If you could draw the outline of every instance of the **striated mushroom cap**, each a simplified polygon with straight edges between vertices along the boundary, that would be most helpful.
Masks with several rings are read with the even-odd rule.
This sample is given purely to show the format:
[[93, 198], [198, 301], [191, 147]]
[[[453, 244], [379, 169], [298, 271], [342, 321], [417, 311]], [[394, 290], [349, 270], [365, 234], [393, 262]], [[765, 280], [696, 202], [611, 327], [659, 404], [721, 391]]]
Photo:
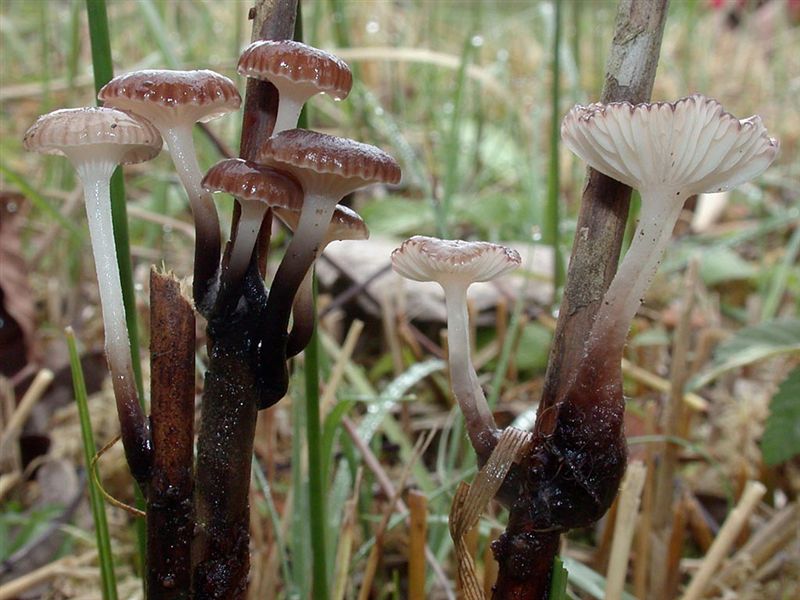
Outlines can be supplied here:
[[[336, 205], [322, 246], [327, 246], [331, 241], [354, 240], [365, 240], [369, 238], [369, 231], [363, 219], [354, 210], [342, 205]], [[275, 214], [294, 232], [299, 222], [300, 213], [295, 210], [289, 210], [285, 208], [275, 208]]]
[[684, 192], [683, 197], [697, 193], [722, 191], [733, 188], [761, 174], [777, 156], [779, 144], [774, 138], [769, 138], [759, 116], [739, 120], [725, 111], [717, 101], [696, 94], [671, 103], [664, 102], [633, 105], [626, 102], [573, 107], [562, 121], [561, 136], [568, 148], [595, 169], [640, 191], [656, 188]]
[[401, 170], [395, 159], [377, 147], [348, 139], [301, 129], [292, 129], [280, 132], [267, 140], [260, 152], [258, 162], [289, 172], [300, 182], [306, 194], [332, 198], [336, 202], [349, 193], [368, 184], [377, 183], [397, 184], [401, 179]]
[[158, 132], [151, 124], [125, 112], [110, 108], [86, 107], [59, 110], [40, 116], [37, 120], [26, 132], [23, 138], [23, 145], [26, 150], [47, 154], [65, 155], [71, 150], [81, 147], [87, 149], [91, 146], [109, 145], [124, 148], [119, 163], [130, 164], [142, 162], [152, 159], [160, 152], [162, 141]]
[[123, 109], [141, 115], [160, 127], [180, 122], [184, 123], [207, 122], [224, 114], [239, 109], [241, 98], [235, 85], [229, 78], [209, 70], [178, 71], [174, 70], [141, 70], [117, 76], [100, 90], [98, 97], [105, 105]]
[[302, 206], [303, 194], [299, 184], [289, 175], [268, 167], [241, 159], [240, 158], [221, 160], [209, 169], [202, 181], [202, 187], [208, 192], [226, 192], [243, 201], [258, 201], [274, 207], [281, 207], [298, 212]]
[[497, 244], [479, 241], [447, 240], [423, 236], [412, 236], [391, 253], [392, 268], [403, 277], [417, 281], [433, 281], [440, 282], [458, 279], [472, 283], [492, 280], [518, 267], [521, 262], [521, 256], [514, 250]]
[[288, 93], [304, 101], [319, 92], [327, 94], [338, 100], [346, 98], [352, 87], [352, 74], [347, 64], [336, 56], [322, 50], [291, 40], [268, 40], [254, 42], [244, 50], [239, 60], [237, 70], [242, 76], [269, 81], [282, 93]]

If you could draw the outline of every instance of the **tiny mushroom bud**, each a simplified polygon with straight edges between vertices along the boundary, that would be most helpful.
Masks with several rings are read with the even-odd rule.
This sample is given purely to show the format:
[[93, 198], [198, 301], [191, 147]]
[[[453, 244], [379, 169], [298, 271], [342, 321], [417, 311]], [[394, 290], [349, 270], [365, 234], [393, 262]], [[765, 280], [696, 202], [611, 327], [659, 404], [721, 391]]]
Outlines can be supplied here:
[[282, 207], [289, 210], [299, 211], [302, 205], [303, 193], [297, 182], [288, 175], [268, 167], [240, 159], [227, 159], [219, 162], [210, 168], [202, 181], [203, 188], [209, 192], [226, 192], [236, 197], [241, 205], [241, 215], [232, 249], [228, 270], [222, 277], [227, 281], [234, 282], [240, 280], [248, 265], [265, 214], [270, 207]]
[[273, 130], [273, 135], [285, 130], [295, 128], [303, 105], [311, 97], [320, 93], [328, 94], [338, 101], [346, 98], [352, 86], [352, 74], [346, 63], [329, 53], [292, 40], [267, 40], [254, 42], [243, 51], [238, 63], [238, 72], [247, 77], [271, 82], [277, 88], [279, 95], [278, 112]]
[[[295, 296], [292, 311], [294, 320], [287, 344], [287, 357], [293, 357], [306, 347], [312, 335], [314, 326], [313, 301], [313, 270], [309, 268]], [[365, 240], [369, 238], [369, 230], [361, 217], [354, 211], [344, 205], [337, 205], [333, 215], [325, 237], [320, 248], [320, 254], [327, 245], [334, 241], [357, 240]], [[275, 208], [275, 213], [288, 228], [295, 232], [299, 221], [300, 212], [283, 208]]]
[[[285, 360], [287, 332], [292, 303], [298, 288], [318, 254], [338, 201], [351, 192], [372, 183], [398, 183], [401, 175], [400, 167], [393, 158], [376, 147], [346, 139], [306, 130], [292, 129], [275, 135], [268, 139], [261, 150], [258, 162], [288, 172], [298, 180], [304, 191], [304, 200], [296, 230], [275, 276], [267, 304], [263, 344], [267, 357], [263, 362], [268, 368], [286, 370]], [[276, 402], [286, 393], [287, 379], [274, 373], [266, 379], [266, 385], [271, 388], [267, 393], [265, 402]]]
[[151, 125], [119, 110], [95, 107], [60, 110], [41, 116], [26, 132], [22, 142], [26, 150], [66, 156], [75, 168], [82, 182], [100, 295], [105, 334], [105, 349], [110, 368], [126, 453], [134, 477], [141, 483], [147, 478], [150, 445], [147, 424], [140, 406], [134, 380], [127, 327], [113, 233], [109, 183], [114, 170], [121, 164], [131, 164], [149, 160], [158, 154], [163, 144], [157, 130]]
[[486, 460], [495, 445], [497, 427], [476, 375], [470, 356], [469, 328], [466, 295], [467, 289], [472, 282], [488, 281], [500, 276], [519, 266], [521, 261], [519, 254], [513, 250], [499, 245], [486, 242], [468, 242], [460, 240], [445, 240], [421, 236], [413, 236], [392, 253], [392, 267], [400, 276], [417, 281], [435, 281], [443, 288], [446, 300], [449, 362], [453, 393], [464, 415], [470, 441], [479, 458]]
[[728, 190], [758, 176], [772, 163], [778, 152], [778, 142], [768, 135], [758, 115], [740, 121], [725, 111], [717, 101], [695, 94], [672, 103], [638, 104], [618, 103], [575, 106], [562, 121], [561, 135], [566, 145], [593, 168], [638, 190], [643, 198], [640, 217], [633, 240], [605, 296], [596, 317], [587, 347], [589, 355], [596, 350], [618, 363], [630, 324], [657, 269], [686, 199], [698, 193]]
[[203, 175], [197, 161], [192, 134], [194, 123], [208, 121], [239, 108], [242, 100], [233, 82], [228, 78], [209, 70], [186, 71], [156, 70], [142, 70], [121, 75], [113, 79], [100, 90], [98, 97], [105, 105], [127, 110], [144, 117], [158, 129], [166, 142], [177, 172], [188, 195], [195, 222], [196, 232], [194, 297], [201, 310], [205, 305], [204, 301], [217, 273], [221, 240], [218, 216], [210, 194], [202, 189], [201, 182]]

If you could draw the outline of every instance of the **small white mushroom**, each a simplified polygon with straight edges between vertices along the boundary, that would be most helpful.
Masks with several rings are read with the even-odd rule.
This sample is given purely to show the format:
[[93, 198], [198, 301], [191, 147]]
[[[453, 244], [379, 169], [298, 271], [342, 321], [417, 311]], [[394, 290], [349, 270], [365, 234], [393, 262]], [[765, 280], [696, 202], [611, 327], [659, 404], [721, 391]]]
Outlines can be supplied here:
[[279, 95], [278, 111], [272, 134], [295, 128], [303, 105], [308, 99], [317, 94], [324, 93], [339, 101], [346, 98], [352, 86], [352, 74], [346, 63], [329, 53], [293, 40], [261, 40], [253, 43], [244, 50], [238, 62], [238, 73], [247, 77], [271, 82], [277, 88]]
[[447, 313], [448, 355], [453, 393], [464, 415], [471, 443], [479, 457], [486, 458], [493, 447], [497, 427], [471, 361], [468, 316], [466, 292], [471, 283], [491, 280], [504, 274], [520, 265], [521, 259], [517, 252], [503, 246], [486, 242], [468, 242], [460, 240], [445, 240], [421, 236], [413, 236], [392, 253], [392, 265], [394, 270], [403, 277], [417, 281], [436, 281], [444, 289]]
[[83, 185], [91, 241], [98, 281], [105, 333], [105, 349], [110, 368], [125, 446], [132, 472], [139, 480], [146, 466], [137, 463], [136, 456], [130, 453], [135, 449], [143, 449], [149, 446], [146, 423], [139, 402], [134, 380], [120, 279], [113, 233], [109, 181], [117, 165], [143, 162], [156, 156], [161, 148], [162, 142], [157, 130], [152, 125], [118, 109], [92, 108], [62, 109], [42, 116], [27, 130], [22, 142], [26, 150], [49, 154], [64, 155], [74, 166]]
[[686, 199], [695, 194], [728, 190], [761, 174], [777, 156], [779, 143], [768, 135], [758, 115], [740, 121], [725, 111], [718, 102], [698, 94], [674, 102], [632, 105], [628, 103], [597, 104], [573, 107], [562, 121], [561, 134], [566, 146], [593, 168], [638, 190], [642, 198], [642, 207], [634, 238], [604, 298], [595, 320], [587, 347], [587, 353], [602, 352], [618, 361], [631, 322], [655, 274]]

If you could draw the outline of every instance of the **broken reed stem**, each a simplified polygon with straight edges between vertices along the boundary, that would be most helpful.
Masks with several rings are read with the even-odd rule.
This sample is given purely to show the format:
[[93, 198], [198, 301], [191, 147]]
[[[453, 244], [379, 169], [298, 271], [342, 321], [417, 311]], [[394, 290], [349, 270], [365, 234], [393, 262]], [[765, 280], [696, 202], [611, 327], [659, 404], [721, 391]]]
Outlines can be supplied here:
[[[580, 209], [564, 295], [561, 305], [534, 431], [540, 435], [551, 436], [559, 420], [559, 401], [569, 393], [575, 376], [585, 361], [583, 341], [587, 339], [604, 294], [616, 271], [626, 225], [631, 189], [626, 186], [589, 168]], [[604, 103], [616, 101], [645, 102], [650, 100], [667, 12], [668, 0], [655, 0], [646, 3], [633, 0], [621, 0], [617, 12], [614, 37], [606, 69], [605, 85], [600, 100]], [[514, 598], [518, 600], [544, 600], [549, 596], [550, 575], [558, 545], [559, 532], [555, 531], [537, 541], [541, 545], [534, 556], [524, 557], [528, 563], [523, 571], [501, 563], [495, 598]], [[531, 509], [520, 502], [520, 509], [511, 511], [509, 523], [525, 518], [525, 512]], [[501, 561], [511, 563], [513, 559], [508, 552], [501, 552]]]
[[183, 600], [190, 598], [191, 580], [191, 543], [194, 531], [192, 495], [194, 483], [193, 468], [195, 373], [195, 319], [192, 304], [182, 293], [179, 281], [173, 275], [150, 270], [151, 352], [151, 428], [153, 447], [153, 470], [147, 497], [146, 525], [147, 529], [147, 587], [149, 600]]
[[737, 537], [747, 523], [749, 518], [766, 492], [766, 487], [758, 481], [749, 481], [746, 485], [741, 498], [722, 526], [719, 533], [687, 588], [681, 600], [698, 600], [703, 597], [704, 593], [717, 569], [735, 542]]
[[622, 483], [618, 503], [617, 512], [606, 580], [606, 600], [617, 600], [621, 599], [627, 572], [631, 545], [636, 524], [642, 489], [644, 485], [647, 473], [646, 468], [642, 462], [636, 461], [629, 465], [624, 479]]
[[[634, 557], [634, 595], [638, 598], [643, 599], [647, 598], [647, 579], [649, 559], [650, 538], [652, 527], [652, 513], [654, 489], [654, 449], [652, 444], [648, 444], [645, 450], [645, 458], [644, 463], [646, 471], [646, 475], [642, 497], [641, 514], [636, 535], [636, 551]], [[655, 434], [655, 414], [656, 408], [654, 403], [650, 402], [645, 407], [644, 425], [646, 434], [651, 435]]]
[[685, 493], [673, 508], [669, 539], [667, 545], [667, 551], [666, 560], [662, 567], [665, 574], [663, 585], [660, 590], [662, 600], [671, 600], [675, 598], [680, 581], [680, 562], [683, 551], [687, 521], [686, 497]]
[[408, 568], [408, 600], [425, 600], [425, 577], [426, 573], [425, 560], [425, 551], [427, 536], [427, 498], [423, 491], [416, 490], [410, 490], [407, 497], [407, 502], [410, 514], [408, 552], [407, 550]]

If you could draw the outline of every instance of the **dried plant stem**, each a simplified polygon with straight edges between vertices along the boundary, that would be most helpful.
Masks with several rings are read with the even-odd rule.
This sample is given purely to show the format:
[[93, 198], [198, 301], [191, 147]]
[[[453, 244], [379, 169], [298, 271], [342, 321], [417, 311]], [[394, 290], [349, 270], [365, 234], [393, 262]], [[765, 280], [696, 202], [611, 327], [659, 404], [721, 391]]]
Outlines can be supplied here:
[[631, 545], [635, 528], [642, 489], [646, 479], [646, 469], [643, 463], [637, 461], [630, 464], [622, 484], [618, 504], [617, 514], [606, 580], [606, 600], [621, 600], [626, 576]]
[[192, 305], [181, 293], [180, 284], [172, 275], [151, 270], [150, 282], [151, 312], [151, 427], [153, 443], [153, 472], [147, 496], [147, 586], [149, 600], [181, 600], [190, 598], [191, 578], [191, 543], [193, 535], [193, 466], [195, 371], [195, 319]]
[[755, 481], [749, 481], [746, 485], [741, 498], [737, 505], [727, 518], [715, 540], [702, 562], [682, 597], [682, 600], [696, 600], [701, 599], [715, 572], [735, 542], [739, 534], [747, 523], [749, 518], [766, 492], [766, 488], [762, 483]]
[[408, 600], [425, 600], [425, 549], [427, 537], [427, 497], [422, 491], [412, 490], [408, 493], [407, 500], [410, 513], [408, 553]]

